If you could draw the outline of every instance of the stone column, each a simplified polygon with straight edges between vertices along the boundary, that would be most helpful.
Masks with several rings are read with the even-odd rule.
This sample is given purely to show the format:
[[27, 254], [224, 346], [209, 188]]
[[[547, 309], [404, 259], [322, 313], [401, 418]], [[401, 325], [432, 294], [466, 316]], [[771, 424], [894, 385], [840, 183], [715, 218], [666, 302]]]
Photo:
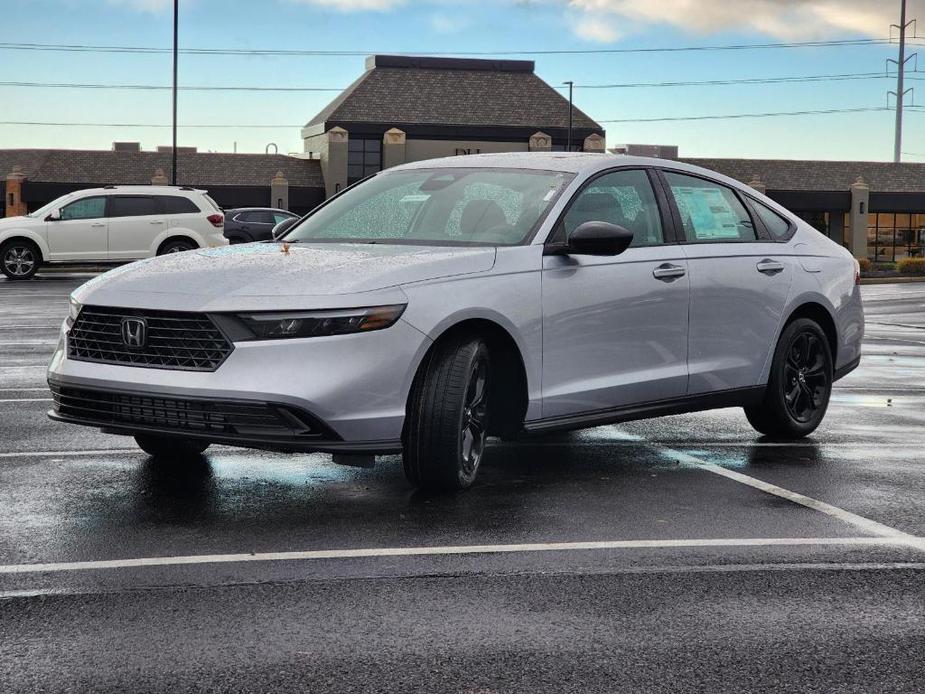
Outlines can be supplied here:
[[746, 184], [750, 187], [762, 194], [766, 194], [766, 185], [760, 178], [759, 174], [754, 174], [751, 180]]
[[597, 134], [593, 134], [584, 139], [583, 152], [601, 153], [605, 153], [605, 141], [603, 137]]
[[386, 169], [406, 162], [406, 133], [398, 128], [392, 128], [385, 132], [383, 139], [382, 168]]
[[164, 170], [161, 168], [156, 168], [154, 175], [151, 179], [151, 185], [161, 185], [165, 186], [169, 184], [169, 181], [165, 174]]
[[347, 183], [348, 144], [349, 134], [347, 130], [339, 127], [334, 127], [326, 132], [324, 147], [321, 153], [321, 161], [322, 171], [325, 183], [326, 197], [330, 197], [346, 187]]
[[529, 138], [528, 150], [532, 152], [534, 151], [547, 152], [551, 151], [552, 145], [552, 138], [542, 131], [538, 131]]
[[274, 177], [270, 180], [270, 206], [276, 208], [287, 210], [289, 209], [289, 183], [282, 171], [278, 171]]
[[851, 236], [849, 249], [856, 258], [868, 258], [867, 234], [869, 207], [869, 197], [870, 189], [861, 176], [858, 176], [855, 182], [850, 186], [851, 200], [850, 222]]
[[22, 198], [22, 187], [25, 177], [19, 165], [14, 165], [6, 177], [5, 198], [5, 217], [23, 216], [27, 213], [26, 205]]

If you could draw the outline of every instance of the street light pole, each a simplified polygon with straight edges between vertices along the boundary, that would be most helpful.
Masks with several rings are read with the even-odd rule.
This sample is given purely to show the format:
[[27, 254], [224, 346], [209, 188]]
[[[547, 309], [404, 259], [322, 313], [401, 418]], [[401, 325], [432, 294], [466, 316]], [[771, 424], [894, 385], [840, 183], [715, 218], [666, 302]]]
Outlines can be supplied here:
[[173, 97], [172, 110], [173, 114], [172, 125], [172, 170], [171, 185], [177, 185], [177, 89], [178, 63], [178, 26], [179, 0], [174, 0], [173, 31], [173, 82], [172, 93]]
[[573, 124], [573, 81], [567, 81], [563, 83], [569, 85], [569, 104], [568, 125], [567, 146], [566, 151], [571, 152], [572, 148]]

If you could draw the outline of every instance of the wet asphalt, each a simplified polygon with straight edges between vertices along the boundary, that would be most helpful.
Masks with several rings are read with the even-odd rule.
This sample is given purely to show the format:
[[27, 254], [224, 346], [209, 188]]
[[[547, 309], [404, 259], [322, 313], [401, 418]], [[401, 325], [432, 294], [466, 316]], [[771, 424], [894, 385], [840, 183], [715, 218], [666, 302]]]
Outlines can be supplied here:
[[[0, 691], [460, 692], [923, 692], [925, 683], [925, 283], [863, 287], [868, 324], [862, 367], [837, 384], [826, 420], [811, 438], [789, 445], [760, 439], [737, 409], [637, 422], [491, 447], [476, 488], [457, 496], [426, 496], [409, 489], [396, 457], [380, 458], [373, 470], [340, 467], [323, 455], [280, 455], [213, 446], [201, 460], [179, 465], [157, 464], [124, 438], [46, 420], [50, 400], [43, 374], [67, 308], [66, 295], [90, 275], [48, 274], [28, 283], [0, 283]], [[95, 569], [80, 562], [113, 561]]]

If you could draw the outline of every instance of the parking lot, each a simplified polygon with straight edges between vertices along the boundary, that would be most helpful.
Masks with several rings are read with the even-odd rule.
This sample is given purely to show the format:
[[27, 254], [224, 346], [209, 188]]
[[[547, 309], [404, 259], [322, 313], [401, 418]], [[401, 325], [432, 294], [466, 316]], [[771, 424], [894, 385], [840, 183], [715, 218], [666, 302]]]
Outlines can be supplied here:
[[182, 466], [157, 465], [125, 438], [52, 422], [44, 414], [51, 404], [44, 373], [67, 309], [67, 294], [92, 275], [47, 273], [28, 283], [0, 282], [0, 677], [2, 691], [421, 691], [442, 692], [741, 691], [922, 692], [925, 672], [925, 283], [864, 286], [867, 332], [862, 366], [837, 384], [826, 420], [813, 437], [793, 444], [761, 440], [737, 409], [643, 421], [508, 444], [493, 444], [475, 488], [459, 496], [427, 496], [410, 490], [397, 457], [380, 458], [373, 470], [336, 466], [327, 455], [281, 455], [213, 446], [202, 460]]

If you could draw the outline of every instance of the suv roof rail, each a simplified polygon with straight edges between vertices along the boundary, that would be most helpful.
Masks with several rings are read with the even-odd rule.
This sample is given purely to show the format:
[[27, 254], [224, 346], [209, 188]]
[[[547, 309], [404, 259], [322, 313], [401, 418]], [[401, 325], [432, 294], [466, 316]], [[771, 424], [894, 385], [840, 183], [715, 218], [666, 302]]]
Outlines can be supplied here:
[[105, 190], [111, 189], [115, 189], [118, 187], [115, 185], [107, 185], [102, 188]]
[[186, 191], [195, 191], [196, 189], [192, 187], [188, 186], [182, 186], [178, 189]]

